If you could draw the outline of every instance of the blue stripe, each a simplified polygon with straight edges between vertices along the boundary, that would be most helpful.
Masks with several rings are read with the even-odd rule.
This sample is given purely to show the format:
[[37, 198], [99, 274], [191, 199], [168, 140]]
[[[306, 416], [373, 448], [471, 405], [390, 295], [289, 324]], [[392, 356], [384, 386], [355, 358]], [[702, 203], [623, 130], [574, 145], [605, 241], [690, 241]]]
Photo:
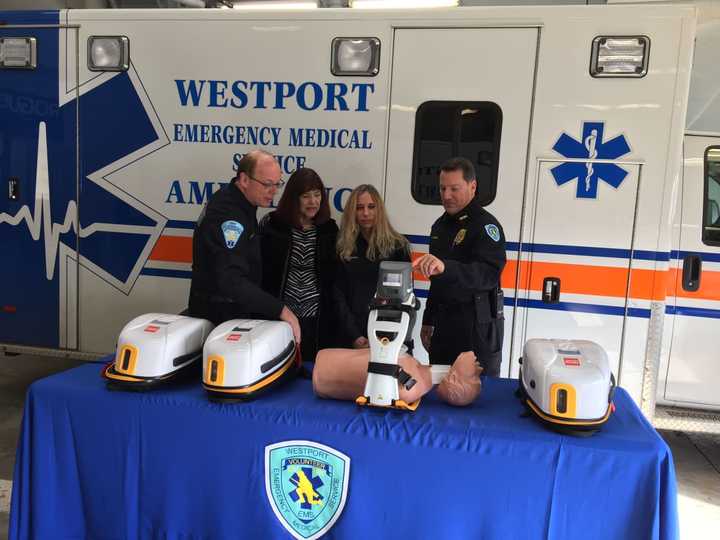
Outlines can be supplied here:
[[666, 314], [677, 315], [696, 317], [720, 319], [720, 310], [702, 308], [698, 308], [682, 306], [666, 306]]
[[634, 250], [633, 253], [633, 259], [640, 260], [659, 261], [668, 262], [670, 259], [670, 252], [659, 252], [640, 250]]
[[[518, 299], [518, 307], [522, 307], [538, 309], [544, 309], [562, 311], [590, 313], [606, 315], [623, 316], [626, 314], [626, 309], [622, 306], [612, 306], [592, 304], [586, 304], [567, 302], [561, 302], [553, 304], [545, 303], [539, 300], [531, 299]], [[627, 311], [628, 316], [646, 318], [650, 317], [650, 309], [629, 308]]]
[[166, 228], [190, 229], [194, 229], [196, 222], [194, 221], [172, 220], [169, 220], [166, 224]]
[[145, 268], [141, 271], [141, 275], [146, 275], [150, 276], [163, 277], [177, 278], [184, 279], [191, 279], [192, 273], [191, 271], [171, 270], [167, 269], [149, 268]]
[[405, 236], [408, 240], [410, 242], [414, 244], [423, 245], [429, 245], [430, 238], [429, 236], [419, 235], [414, 235], [406, 234]]
[[[638, 260], [661, 261], [666, 262], [670, 260], [670, 253], [666, 252], [659, 252], [644, 250], [636, 250], [632, 251], [627, 249], [564, 245], [556, 244], [535, 244], [527, 243], [523, 245], [523, 252], [545, 253], [582, 256], [603, 257], [629, 259], [631, 254], [633, 259]], [[411, 243], [419, 245], [429, 245], [430, 237], [421, 235], [405, 235]], [[519, 251], [520, 247], [520, 243], [507, 241], [506, 244], [506, 251]], [[706, 254], [710, 256], [705, 260], [713, 260], [714, 255]], [[720, 260], [720, 254], [716, 257]]]
[[680, 260], [684, 259], [687, 255], [697, 255], [701, 257], [702, 261], [711, 262], [720, 262], [720, 253], [701, 252], [697, 251], [693, 252], [689, 251], [671, 251], [671, 258], [674, 260]]
[[649, 309], [637, 308], [628, 308], [627, 311], [628, 316], [633, 317], [650, 319], [651, 312]]
[[[626, 311], [624, 307], [620, 306], [610, 306], [604, 305], [563, 302], [552, 304], [545, 303], [539, 300], [531, 299], [518, 299], [518, 307], [522, 307], [534, 309], [543, 309], [559, 311], [591, 313], [597, 314], [619, 316], [624, 316]], [[627, 308], [627, 315], [631, 317], [644, 318], [650, 318], [650, 310], [638, 308]], [[420, 298], [427, 298], [428, 294], [428, 290], [422, 289], [415, 289], [416, 296]], [[504, 300], [504, 305], [512, 307], [515, 302], [515, 298], [506, 296]]]
[[602, 248], [579, 246], [544, 244], [526, 244], [526, 251], [537, 253], [544, 253], [591, 256], [596, 257], [630, 258], [630, 250], [613, 248]]

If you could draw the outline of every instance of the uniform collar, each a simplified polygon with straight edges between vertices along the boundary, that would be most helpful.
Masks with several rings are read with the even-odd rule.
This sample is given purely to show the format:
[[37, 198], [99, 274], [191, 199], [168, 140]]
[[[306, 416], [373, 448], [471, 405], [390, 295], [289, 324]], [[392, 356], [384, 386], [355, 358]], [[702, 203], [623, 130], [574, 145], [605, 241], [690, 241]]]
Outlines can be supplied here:
[[478, 213], [478, 211], [482, 209], [482, 206], [478, 203], [477, 198], [473, 198], [469, 204], [460, 211], [453, 215], [451, 215], [446, 212], [443, 214], [442, 219], [447, 222], [456, 222], [461, 223], [466, 221]]
[[235, 181], [231, 181], [227, 186], [231, 193], [233, 198], [239, 204], [245, 209], [249, 211], [254, 212], [258, 209], [256, 206], [251, 204], [245, 196], [243, 192], [235, 185]]

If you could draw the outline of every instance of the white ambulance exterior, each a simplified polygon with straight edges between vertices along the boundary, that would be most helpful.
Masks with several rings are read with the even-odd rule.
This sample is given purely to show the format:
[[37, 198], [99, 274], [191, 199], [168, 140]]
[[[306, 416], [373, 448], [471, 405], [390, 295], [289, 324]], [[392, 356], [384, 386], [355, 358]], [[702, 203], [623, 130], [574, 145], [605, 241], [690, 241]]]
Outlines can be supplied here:
[[[618, 382], [652, 415], [656, 397], [663, 403], [698, 409], [720, 409], [717, 351], [720, 310], [720, 243], [703, 215], [704, 160], [681, 166], [696, 21], [693, 6], [651, 5], [600, 5], [386, 10], [329, 9], [306, 11], [208, 10], [76, 10], [53, 12], [0, 12], [0, 43], [9, 51], [32, 50], [34, 66], [0, 68], [0, 182], [7, 182], [7, 196], [0, 197], [0, 242], [4, 254], [0, 274], [0, 350], [95, 356], [112, 351], [117, 333], [127, 321], [144, 312], [178, 312], [186, 307], [190, 279], [192, 226], [209, 195], [230, 179], [241, 155], [259, 146], [276, 155], [286, 177], [299, 166], [314, 167], [325, 181], [336, 218], [353, 186], [373, 182], [383, 194], [394, 224], [410, 238], [415, 253], [427, 252], [430, 226], [443, 211], [437, 200], [437, 168], [448, 156], [462, 154], [476, 162], [485, 202], [505, 228], [508, 262], [501, 281], [505, 294], [505, 342], [501, 375], [516, 377], [523, 343], [533, 337], [591, 339], [605, 347]], [[611, 38], [628, 38], [644, 44], [644, 64], [628, 77], [605, 77], [594, 58]], [[345, 54], [351, 46], [341, 38], [367, 39], [380, 56], [365, 75], [333, 73], [333, 47]], [[117, 43], [128, 51], [121, 71], [91, 71], [89, 55]], [[720, 169], [720, 150], [710, 150], [708, 159]], [[418, 296], [427, 296], [428, 281], [416, 281]], [[717, 202], [719, 188], [715, 179], [708, 189]]]

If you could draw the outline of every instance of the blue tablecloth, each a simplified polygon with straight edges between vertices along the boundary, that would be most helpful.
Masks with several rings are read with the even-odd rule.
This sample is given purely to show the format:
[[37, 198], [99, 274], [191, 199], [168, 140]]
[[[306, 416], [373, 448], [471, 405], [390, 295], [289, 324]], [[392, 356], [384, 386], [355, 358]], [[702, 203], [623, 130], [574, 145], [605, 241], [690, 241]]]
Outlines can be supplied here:
[[445, 406], [430, 393], [415, 413], [361, 409], [350, 403], [316, 399], [307, 380], [297, 380], [254, 402], [241, 404], [210, 404], [198, 382], [147, 393], [109, 392], [105, 387], [98, 364], [90, 364], [35, 382], [28, 393], [15, 470], [10, 523], [10, 539], [161, 539], [291, 538], [273, 513], [265, 493], [264, 446], [289, 439], [313, 440], [343, 452], [352, 459], [346, 508], [326, 538], [397, 539], [633, 539], [674, 539], [678, 537], [675, 478], [671, 452], [622, 389], [616, 393], [617, 411], [599, 434], [585, 439], [559, 435], [522, 416], [523, 408], [513, 394], [516, 381], [485, 379], [482, 395], [472, 407], [458, 409]]

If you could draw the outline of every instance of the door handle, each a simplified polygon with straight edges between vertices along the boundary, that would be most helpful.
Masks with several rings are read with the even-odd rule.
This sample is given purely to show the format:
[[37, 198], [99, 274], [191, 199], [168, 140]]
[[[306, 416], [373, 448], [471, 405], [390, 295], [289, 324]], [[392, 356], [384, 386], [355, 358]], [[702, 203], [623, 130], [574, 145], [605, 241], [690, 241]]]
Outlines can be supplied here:
[[542, 301], [544, 303], [558, 303], [560, 294], [560, 279], [555, 277], [546, 277], [543, 282]]
[[700, 255], [688, 255], [683, 258], [682, 286], [684, 290], [692, 292], [697, 291], [700, 286], [702, 261]]

